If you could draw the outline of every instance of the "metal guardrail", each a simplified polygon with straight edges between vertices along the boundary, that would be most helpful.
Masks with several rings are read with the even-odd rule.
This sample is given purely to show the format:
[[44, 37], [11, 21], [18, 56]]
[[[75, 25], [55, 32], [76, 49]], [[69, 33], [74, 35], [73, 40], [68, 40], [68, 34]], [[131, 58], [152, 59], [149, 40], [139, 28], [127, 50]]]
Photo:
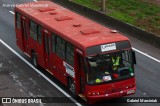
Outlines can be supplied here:
[[88, 17], [89, 18], [91, 18], [96, 21], [104, 25], [113, 28], [111, 29], [115, 29], [122, 33], [126, 34], [127, 35], [131, 35], [131, 36], [143, 41], [149, 43], [154, 46], [160, 48], [160, 36], [158, 36], [152, 33], [146, 32], [146, 31], [129, 24], [123, 22], [119, 20], [112, 17], [106, 15], [99, 11], [93, 10], [89, 8], [79, 4], [75, 3], [70, 0], [52, 0], [52, 1], [68, 8], [71, 9], [71, 10], [81, 14]]

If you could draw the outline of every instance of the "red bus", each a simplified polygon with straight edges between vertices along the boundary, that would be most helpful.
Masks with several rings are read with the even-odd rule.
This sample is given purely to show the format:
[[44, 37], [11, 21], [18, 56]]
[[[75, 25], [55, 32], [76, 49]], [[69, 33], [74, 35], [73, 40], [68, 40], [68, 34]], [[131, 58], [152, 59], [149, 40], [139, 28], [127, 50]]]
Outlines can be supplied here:
[[136, 87], [134, 71], [134, 64], [136, 64], [135, 54], [131, 46], [129, 39], [114, 30], [112, 30], [101, 25], [86, 18], [75, 13], [52, 2], [48, 1], [40, 1], [38, 2], [32, 2], [17, 6], [15, 9], [15, 20], [16, 42], [19, 48], [32, 59], [34, 67], [38, 67], [39, 66], [45, 69], [66, 86], [68, 87], [71, 92], [74, 96], [79, 96], [86, 100], [90, 103], [107, 99], [114, 98], [131, 95], [135, 93]]

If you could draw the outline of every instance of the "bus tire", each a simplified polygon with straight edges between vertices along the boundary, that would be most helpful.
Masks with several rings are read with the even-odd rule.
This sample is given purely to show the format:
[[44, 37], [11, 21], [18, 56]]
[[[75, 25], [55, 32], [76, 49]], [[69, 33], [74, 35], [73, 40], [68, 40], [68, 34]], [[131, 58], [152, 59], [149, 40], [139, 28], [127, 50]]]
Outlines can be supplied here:
[[32, 52], [32, 62], [35, 68], [38, 68], [38, 65], [37, 56], [35, 52]]
[[74, 81], [70, 78], [68, 78], [68, 88], [70, 92], [71, 92], [74, 97], [76, 97], [76, 92], [75, 85]]

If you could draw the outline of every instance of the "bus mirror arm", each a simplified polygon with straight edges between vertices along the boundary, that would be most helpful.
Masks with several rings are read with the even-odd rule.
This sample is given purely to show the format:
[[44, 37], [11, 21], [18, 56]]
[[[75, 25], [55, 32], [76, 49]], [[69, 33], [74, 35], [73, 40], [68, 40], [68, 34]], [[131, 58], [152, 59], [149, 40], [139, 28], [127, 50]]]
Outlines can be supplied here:
[[132, 51], [132, 61], [135, 65], [136, 63], [136, 56], [135, 51]]

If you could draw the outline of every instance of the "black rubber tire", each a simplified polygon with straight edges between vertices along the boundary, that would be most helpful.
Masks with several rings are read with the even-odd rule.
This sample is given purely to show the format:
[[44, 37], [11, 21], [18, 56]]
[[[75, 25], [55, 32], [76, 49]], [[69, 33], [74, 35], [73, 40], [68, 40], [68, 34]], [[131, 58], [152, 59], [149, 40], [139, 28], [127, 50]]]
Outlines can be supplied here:
[[77, 97], [76, 93], [75, 89], [76, 91], [75, 87], [75, 84], [73, 80], [70, 78], [68, 78], [68, 88], [71, 93], [73, 97]]
[[32, 63], [36, 69], [37, 67], [38, 69], [38, 63], [37, 56], [35, 52], [33, 52], [32, 55]]

